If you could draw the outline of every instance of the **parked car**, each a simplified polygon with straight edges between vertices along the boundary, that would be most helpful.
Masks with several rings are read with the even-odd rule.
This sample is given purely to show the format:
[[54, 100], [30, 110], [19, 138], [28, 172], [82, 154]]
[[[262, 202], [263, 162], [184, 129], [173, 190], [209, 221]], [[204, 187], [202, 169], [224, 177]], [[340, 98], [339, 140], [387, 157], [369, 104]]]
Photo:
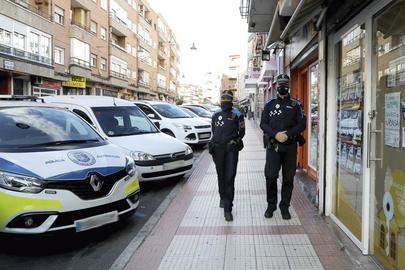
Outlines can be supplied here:
[[94, 130], [89, 124], [73, 113], [63, 108], [53, 108], [46, 104], [23, 101], [0, 101], [0, 232], [15, 234], [38, 234], [69, 229], [79, 232], [88, 230], [118, 221], [122, 217], [135, 211], [139, 203], [139, 184], [134, 160], [117, 146], [110, 143]]
[[187, 109], [198, 115], [199, 117], [211, 119], [213, 115], [213, 113], [209, 111], [208, 110], [201, 107], [195, 106], [184, 105], [180, 107], [182, 107]]
[[204, 109], [212, 113], [213, 114], [221, 110], [222, 109], [218, 106], [213, 105], [209, 104], [184, 104], [187, 106], [199, 107]]
[[154, 121], [158, 121], [161, 127], [161, 131], [190, 145], [201, 146], [206, 144], [210, 141], [212, 136], [211, 129], [211, 125], [207, 122], [190, 116], [175, 105], [163, 102], [151, 101], [136, 101], [135, 103], [148, 117]]
[[115, 144], [126, 150], [129, 155], [134, 158], [139, 174], [140, 181], [150, 181], [155, 180], [170, 179], [174, 177], [181, 177], [192, 169], [193, 161], [193, 151], [189, 146], [176, 139], [161, 132], [140, 109], [131, 102], [124, 100], [110, 97], [92, 96], [58, 96], [44, 98], [45, 102], [56, 104], [65, 107], [79, 115], [91, 124], [110, 141]]
[[208, 122], [206, 123], [211, 123], [212, 118], [211, 117], [209, 118], [204, 118], [199, 116], [191, 110], [189, 108], [185, 107], [179, 107], [180, 109], [193, 118], [195, 118]]

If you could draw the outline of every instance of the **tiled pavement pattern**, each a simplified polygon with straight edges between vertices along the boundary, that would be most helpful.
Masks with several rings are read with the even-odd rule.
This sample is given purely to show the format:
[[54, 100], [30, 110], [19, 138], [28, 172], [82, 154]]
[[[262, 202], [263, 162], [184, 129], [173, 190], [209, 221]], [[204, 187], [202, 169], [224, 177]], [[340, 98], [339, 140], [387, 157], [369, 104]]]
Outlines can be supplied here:
[[350, 260], [338, 247], [335, 238], [315, 209], [304, 196], [297, 184], [294, 190], [291, 212], [293, 218], [287, 221], [282, 219], [278, 209], [272, 219], [265, 219], [263, 215], [266, 208], [265, 181], [263, 173], [265, 158], [265, 154], [260, 136], [253, 124], [247, 122], [247, 134], [244, 140], [245, 148], [240, 154], [237, 177], [235, 186], [234, 221], [229, 223], [224, 220], [223, 210], [218, 207], [219, 201], [214, 163], [207, 152], [188, 182], [180, 193], [173, 201], [150, 236], [145, 241], [132, 258], [126, 269], [171, 269], [175, 270], [188, 269], [303, 269], [340, 269], [355, 269]]

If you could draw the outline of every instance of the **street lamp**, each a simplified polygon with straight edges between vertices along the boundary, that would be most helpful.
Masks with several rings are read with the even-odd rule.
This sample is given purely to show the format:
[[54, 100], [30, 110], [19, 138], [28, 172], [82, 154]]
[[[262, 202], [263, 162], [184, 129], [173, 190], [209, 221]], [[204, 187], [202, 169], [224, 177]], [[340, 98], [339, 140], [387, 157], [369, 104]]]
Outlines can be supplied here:
[[194, 42], [193, 42], [191, 47], [190, 50], [197, 50], [197, 49]]

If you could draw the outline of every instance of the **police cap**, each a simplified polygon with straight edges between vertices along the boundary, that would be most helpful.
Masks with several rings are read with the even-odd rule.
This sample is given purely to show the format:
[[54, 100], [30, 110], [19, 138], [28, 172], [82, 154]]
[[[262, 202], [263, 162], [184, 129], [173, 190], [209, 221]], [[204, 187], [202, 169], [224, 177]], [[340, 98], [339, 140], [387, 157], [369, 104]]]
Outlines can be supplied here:
[[279, 84], [289, 84], [290, 79], [288, 75], [284, 74], [281, 74], [276, 77], [276, 82]]

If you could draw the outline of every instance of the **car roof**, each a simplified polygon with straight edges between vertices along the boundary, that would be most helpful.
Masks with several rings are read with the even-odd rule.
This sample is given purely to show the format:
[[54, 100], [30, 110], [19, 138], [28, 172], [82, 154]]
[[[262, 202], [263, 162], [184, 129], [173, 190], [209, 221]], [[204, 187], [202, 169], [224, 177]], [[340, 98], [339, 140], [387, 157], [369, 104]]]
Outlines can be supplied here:
[[0, 108], [11, 107], [42, 107], [53, 108], [55, 107], [48, 105], [50, 104], [36, 102], [32, 101], [12, 101], [0, 100]]
[[44, 97], [45, 103], [57, 103], [70, 104], [79, 105], [85, 107], [96, 107], [129, 106], [134, 106], [134, 103], [130, 101], [118, 98], [105, 96], [97, 96], [71, 95], [66, 96], [60, 96]]
[[136, 104], [148, 104], [152, 105], [159, 104], [167, 104], [176, 105], [174, 104], [169, 103], [167, 102], [161, 101], [157, 101], [141, 100], [134, 100], [136, 101], [132, 101]]

